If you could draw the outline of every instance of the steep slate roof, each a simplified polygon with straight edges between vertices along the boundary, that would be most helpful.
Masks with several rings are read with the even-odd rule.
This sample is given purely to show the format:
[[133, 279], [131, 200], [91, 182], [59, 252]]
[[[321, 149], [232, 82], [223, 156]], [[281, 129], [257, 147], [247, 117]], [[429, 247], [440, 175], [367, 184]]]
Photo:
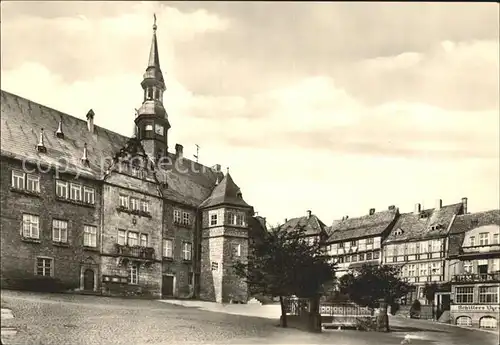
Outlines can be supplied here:
[[229, 173], [227, 173], [224, 177], [222, 181], [214, 188], [211, 194], [199, 207], [205, 208], [218, 206], [223, 205], [229, 205], [233, 206], [250, 208], [251, 206], [246, 203], [243, 199], [241, 194], [240, 189], [234, 182]]
[[[1, 155], [37, 164], [41, 162], [66, 172], [94, 179], [101, 179], [115, 154], [126, 144], [129, 138], [101, 127], [94, 125], [94, 134], [89, 132], [86, 121], [36, 103], [0, 89], [1, 107]], [[168, 153], [172, 162], [165, 171], [159, 171], [159, 181], [168, 183], [168, 187], [165, 191], [166, 197], [172, 200], [193, 206], [197, 206], [210, 196], [215, 185], [217, 178], [221, 179], [224, 174], [185, 158], [177, 159], [174, 153]], [[39, 153], [36, 149], [42, 127], [44, 131], [44, 142], [47, 152]], [[89, 168], [82, 164], [83, 146], [87, 142]], [[61, 120], [64, 136], [62, 140], [54, 135]], [[130, 117], [131, 125], [134, 119]]]
[[[450, 224], [454, 216], [461, 213], [463, 208], [462, 203], [456, 203], [458, 204], [446, 205], [439, 209], [429, 209], [421, 211], [419, 214], [409, 213], [401, 214], [384, 243], [405, 241], [436, 238], [447, 236]], [[403, 230], [401, 234], [397, 235], [394, 233], [399, 229]], [[420, 214], [426, 213], [427, 218], [420, 218]], [[441, 226], [434, 228], [437, 225]]]
[[500, 210], [489, 210], [491, 211], [480, 212], [456, 216], [450, 228], [448, 250], [448, 256], [451, 257], [458, 255], [466, 233], [468, 231], [478, 227], [495, 224], [500, 226]]
[[310, 217], [306, 216], [295, 218], [288, 220], [282, 225], [280, 227], [281, 230], [294, 230], [303, 227], [305, 231], [305, 235], [318, 235], [324, 232], [326, 233], [326, 225], [315, 215], [311, 214]]
[[330, 236], [327, 242], [333, 242], [344, 241], [349, 239], [353, 239], [373, 236], [382, 235], [394, 222], [398, 214], [398, 208], [377, 212], [371, 215], [367, 215], [360, 217], [334, 221], [330, 230]]

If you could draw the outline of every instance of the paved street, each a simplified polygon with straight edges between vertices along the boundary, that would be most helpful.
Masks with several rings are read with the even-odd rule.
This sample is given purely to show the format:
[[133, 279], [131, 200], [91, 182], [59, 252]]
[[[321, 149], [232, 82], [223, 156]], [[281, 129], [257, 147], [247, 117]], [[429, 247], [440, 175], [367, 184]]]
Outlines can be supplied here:
[[74, 295], [44, 294], [7, 291], [1, 291], [2, 307], [12, 310], [13, 318], [2, 319], [2, 327], [14, 327], [18, 331], [16, 335], [2, 336], [2, 343], [9, 345], [19, 344], [28, 345], [70, 344], [74, 345], [113, 344], [141, 345], [204, 344], [342, 344], [350, 345], [399, 344], [407, 333], [412, 337], [411, 344], [420, 344], [467, 345], [471, 344], [492, 345], [498, 344], [496, 334], [464, 329], [422, 321], [391, 318], [393, 332], [388, 334], [380, 333], [352, 331], [327, 331], [320, 334], [311, 334], [291, 329], [281, 329], [275, 326], [278, 322], [268, 317], [252, 317], [225, 313], [221, 307], [220, 312], [203, 310], [156, 301], [149, 301]]

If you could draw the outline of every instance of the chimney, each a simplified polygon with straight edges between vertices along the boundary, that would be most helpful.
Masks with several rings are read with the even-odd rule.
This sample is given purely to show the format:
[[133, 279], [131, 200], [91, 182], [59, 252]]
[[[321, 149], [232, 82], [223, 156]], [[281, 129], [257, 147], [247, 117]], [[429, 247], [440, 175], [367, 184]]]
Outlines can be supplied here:
[[83, 154], [81, 160], [82, 164], [87, 165], [88, 167], [89, 163], [87, 152], [87, 145], [85, 142], [84, 145]]
[[342, 218], [342, 221], [346, 220], [345, 219], [344, 215]]
[[422, 204], [418, 203], [416, 204], [415, 205], [414, 214], [420, 214], [421, 210], [421, 205]]
[[39, 141], [36, 147], [38, 152], [46, 153], [46, 148], [44, 144], [43, 128], [41, 128], [40, 137], [39, 136]]
[[90, 109], [86, 116], [87, 120], [87, 125], [89, 132], [94, 133], [94, 118], [95, 114], [92, 109]]
[[375, 212], [375, 208], [371, 208], [369, 211], [369, 215], [373, 215]]
[[311, 210], [307, 210], [307, 218], [308, 220], [311, 216]]
[[463, 197], [462, 200], [463, 214], [467, 214], [467, 203], [468, 199], [467, 197]]
[[388, 210], [395, 210], [395, 205], [390, 205], [388, 208]]
[[62, 128], [62, 119], [60, 119], [59, 123], [58, 128], [55, 134], [56, 134], [56, 137], [63, 139], [64, 139], [64, 134]]
[[347, 220], [349, 216], [346, 215], [345, 218], [345, 220]]
[[256, 210], [254, 213], [255, 218], [256, 217], [258, 216], [258, 212]]
[[285, 224], [288, 220], [287, 217], [286, 219], [285, 217]]
[[438, 210], [442, 208], [442, 199], [438, 199], [437, 198], [436, 203], [435, 209]]
[[175, 147], [176, 154], [177, 158], [183, 158], [183, 146], [179, 144], [176, 144]]

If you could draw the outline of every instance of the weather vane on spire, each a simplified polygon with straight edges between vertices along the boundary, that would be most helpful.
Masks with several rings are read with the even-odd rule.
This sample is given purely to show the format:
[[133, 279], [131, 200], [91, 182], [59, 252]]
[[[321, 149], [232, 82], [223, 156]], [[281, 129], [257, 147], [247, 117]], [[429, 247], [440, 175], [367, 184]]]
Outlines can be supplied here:
[[156, 15], [154, 12], [154, 22], [153, 29], [155, 32], [157, 28], [156, 21]]

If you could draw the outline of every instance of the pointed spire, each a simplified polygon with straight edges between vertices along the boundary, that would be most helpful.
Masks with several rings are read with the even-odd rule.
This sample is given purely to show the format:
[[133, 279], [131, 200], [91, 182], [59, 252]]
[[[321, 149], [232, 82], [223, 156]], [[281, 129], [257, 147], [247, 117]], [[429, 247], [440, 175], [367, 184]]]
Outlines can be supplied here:
[[156, 34], [157, 27], [156, 22], [156, 16], [154, 13], [154, 15], [153, 36], [152, 41], [149, 58], [148, 67], [154, 67], [158, 69], [159, 72], [160, 70], [160, 64], [159, 59], [158, 46]]
[[85, 165], [89, 165], [89, 163], [87, 151], [87, 145], [88, 144], [84, 143], [83, 155], [81, 159], [82, 163]]
[[229, 174], [229, 167], [227, 167], [226, 170], [227, 170], [227, 174]]
[[42, 127], [41, 129], [40, 135], [39, 137], [39, 141], [37, 145], [37, 149], [39, 153], [40, 152], [45, 153], [46, 152], [46, 148], [44, 144], [44, 131]]
[[59, 121], [58, 129], [57, 130], [55, 134], [56, 134], [56, 137], [60, 138], [64, 138], [64, 134], [62, 128], [62, 117]]

